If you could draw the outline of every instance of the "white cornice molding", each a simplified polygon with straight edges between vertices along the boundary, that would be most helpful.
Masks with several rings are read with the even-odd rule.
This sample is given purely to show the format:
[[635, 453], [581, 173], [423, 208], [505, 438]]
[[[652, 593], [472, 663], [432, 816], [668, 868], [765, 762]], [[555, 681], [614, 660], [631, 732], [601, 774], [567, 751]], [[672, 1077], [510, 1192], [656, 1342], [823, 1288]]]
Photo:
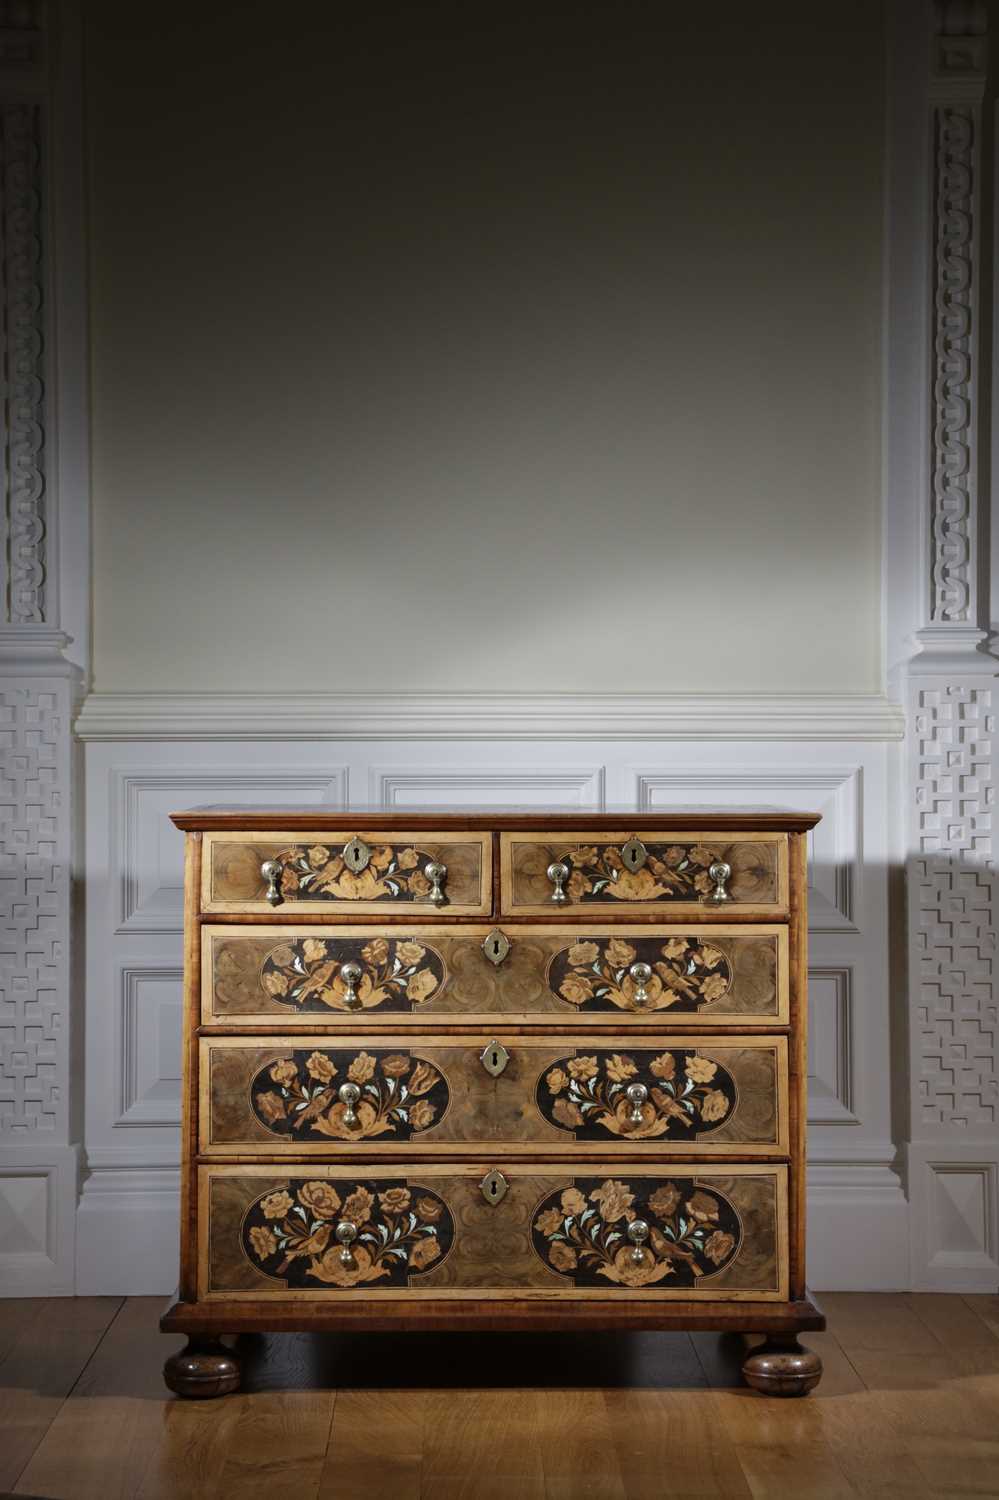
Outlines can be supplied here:
[[493, 693], [453, 692], [350, 692], [334, 694], [194, 694], [90, 693], [76, 722], [76, 734], [83, 740], [123, 741], [410, 740], [648, 740], [885, 741], [904, 737], [904, 713], [899, 705], [880, 695], [701, 695], [638, 693]]

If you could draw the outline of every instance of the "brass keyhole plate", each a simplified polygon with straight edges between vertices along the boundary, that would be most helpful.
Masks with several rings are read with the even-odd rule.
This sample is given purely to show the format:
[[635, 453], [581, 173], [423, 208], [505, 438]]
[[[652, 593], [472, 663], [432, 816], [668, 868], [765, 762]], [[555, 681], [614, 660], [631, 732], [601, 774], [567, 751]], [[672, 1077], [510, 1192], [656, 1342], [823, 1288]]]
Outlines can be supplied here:
[[480, 1055], [480, 1060], [486, 1072], [495, 1077], [500, 1076], [508, 1064], [510, 1054], [503, 1044], [494, 1039], [487, 1043]]
[[508, 1187], [507, 1178], [497, 1169], [492, 1169], [483, 1178], [480, 1183], [480, 1189], [487, 1202], [494, 1205], [499, 1203], [506, 1194]]
[[509, 954], [511, 945], [505, 933], [500, 928], [494, 928], [483, 941], [482, 947], [487, 959], [497, 967], [501, 964]]
[[646, 847], [638, 837], [632, 837], [623, 846], [621, 850], [622, 861], [631, 873], [635, 873], [645, 866], [648, 856]]
[[354, 874], [361, 873], [369, 864], [371, 856], [371, 850], [359, 837], [355, 836], [344, 847], [342, 857], [347, 868]]

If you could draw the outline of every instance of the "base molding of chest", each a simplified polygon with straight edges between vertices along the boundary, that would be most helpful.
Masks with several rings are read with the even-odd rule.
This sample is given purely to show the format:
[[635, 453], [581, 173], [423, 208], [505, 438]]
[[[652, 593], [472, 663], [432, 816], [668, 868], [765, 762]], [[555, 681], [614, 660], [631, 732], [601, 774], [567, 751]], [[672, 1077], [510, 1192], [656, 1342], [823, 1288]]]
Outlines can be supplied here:
[[552, 1332], [651, 1331], [738, 1332], [778, 1336], [823, 1330], [827, 1322], [819, 1304], [809, 1291], [803, 1298], [784, 1302], [706, 1301], [670, 1305], [661, 1301], [592, 1300], [584, 1303], [568, 1301], [506, 1300], [500, 1303], [407, 1300], [389, 1295], [374, 1301], [316, 1305], [293, 1300], [206, 1302], [171, 1302], [160, 1321], [161, 1331], [197, 1337], [262, 1332], [400, 1333], [405, 1332]]

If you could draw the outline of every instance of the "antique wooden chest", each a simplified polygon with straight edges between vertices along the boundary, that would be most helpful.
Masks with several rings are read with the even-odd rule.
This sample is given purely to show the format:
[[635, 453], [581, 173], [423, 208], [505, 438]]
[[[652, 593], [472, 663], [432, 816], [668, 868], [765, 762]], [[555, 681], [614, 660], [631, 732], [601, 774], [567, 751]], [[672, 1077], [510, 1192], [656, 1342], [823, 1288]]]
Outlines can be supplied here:
[[806, 837], [817, 816], [771, 810], [581, 813], [206, 808], [174, 816], [187, 835], [181, 1287], [161, 1326], [189, 1334], [188, 1348], [166, 1362], [166, 1382], [183, 1396], [216, 1395], [239, 1386], [238, 1358], [218, 1336], [252, 1330], [475, 1330], [712, 1329], [766, 1334], [743, 1368], [750, 1384], [780, 1394], [802, 1394], [817, 1383], [822, 1365], [796, 1336], [825, 1322], [805, 1288]]

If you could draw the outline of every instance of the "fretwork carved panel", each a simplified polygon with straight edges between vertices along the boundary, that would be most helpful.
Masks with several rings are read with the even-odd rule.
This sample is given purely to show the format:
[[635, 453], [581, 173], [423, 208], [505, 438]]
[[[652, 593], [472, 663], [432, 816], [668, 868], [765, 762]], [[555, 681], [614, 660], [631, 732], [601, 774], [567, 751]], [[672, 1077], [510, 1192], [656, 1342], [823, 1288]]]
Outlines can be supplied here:
[[995, 870], [992, 849], [992, 823], [995, 791], [992, 764], [995, 723], [993, 686], [930, 686], [914, 684], [916, 772], [917, 851], [911, 876], [914, 884], [914, 942], [919, 961], [916, 1046], [919, 1068], [918, 1128], [922, 1133], [959, 1130], [978, 1135], [994, 1130], [999, 1113], [999, 1077], [997, 1073], [997, 1005], [994, 987]]
[[68, 733], [70, 686], [66, 678], [0, 679], [0, 1138], [66, 1132], [65, 1092], [68, 986], [67, 961], [70, 898]]

